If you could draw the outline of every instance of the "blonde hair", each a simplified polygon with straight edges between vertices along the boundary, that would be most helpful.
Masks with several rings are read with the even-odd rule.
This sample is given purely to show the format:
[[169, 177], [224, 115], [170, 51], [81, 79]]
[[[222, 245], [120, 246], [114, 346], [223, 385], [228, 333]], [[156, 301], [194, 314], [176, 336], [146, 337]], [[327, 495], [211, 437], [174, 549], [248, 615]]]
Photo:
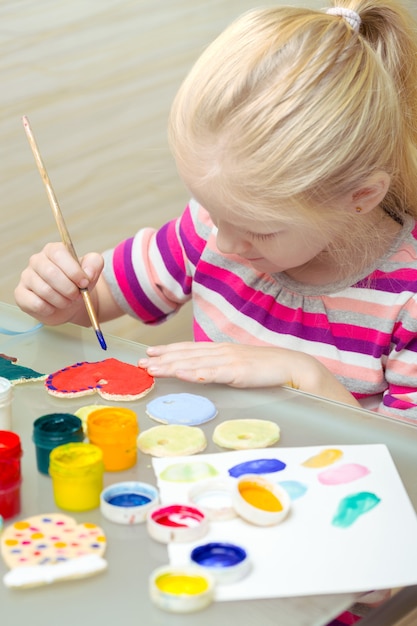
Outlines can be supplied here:
[[[286, 200], [313, 220], [328, 224], [338, 198], [361, 187], [372, 173], [382, 170], [391, 175], [391, 184], [381, 206], [400, 221], [407, 212], [417, 218], [417, 36], [410, 14], [394, 0], [335, 0], [332, 5], [353, 10], [361, 17], [359, 34], [341, 17], [314, 10], [286, 7], [252, 10], [237, 19], [204, 51], [184, 81], [173, 103], [169, 125], [169, 140], [180, 171], [189, 171], [194, 180], [212, 183], [224, 199], [264, 218], [275, 214]], [[294, 211], [283, 219], [296, 220], [300, 211]]]

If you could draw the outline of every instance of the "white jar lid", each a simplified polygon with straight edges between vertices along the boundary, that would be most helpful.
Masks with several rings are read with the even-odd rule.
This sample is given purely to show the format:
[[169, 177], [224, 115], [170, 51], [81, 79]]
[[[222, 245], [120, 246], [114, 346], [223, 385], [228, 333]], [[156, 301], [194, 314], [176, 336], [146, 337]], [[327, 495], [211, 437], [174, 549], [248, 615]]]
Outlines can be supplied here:
[[149, 582], [150, 595], [153, 602], [160, 608], [167, 611], [177, 613], [186, 613], [200, 610], [208, 606], [214, 599], [214, 580], [211, 575], [200, 568], [191, 566], [177, 567], [167, 565], [158, 568], [151, 574]]
[[101, 492], [100, 499], [100, 506], [102, 514], [111, 521], [122, 524], [137, 524], [145, 521], [147, 514], [159, 502], [159, 497], [158, 490], [152, 485], [146, 483], [131, 481], [114, 484], [108, 487]]
[[247, 575], [252, 567], [246, 550], [242, 547], [234, 544], [223, 542], [213, 542], [200, 545], [193, 549], [190, 555], [191, 562], [195, 565], [202, 568], [210, 573], [218, 584], [228, 584], [233, 583], [241, 579]]
[[259, 475], [253, 474], [249, 474], [241, 476], [237, 479], [232, 493], [232, 498], [235, 509], [241, 517], [253, 524], [263, 526], [275, 525], [283, 521], [288, 514], [290, 509], [290, 498], [286, 490], [279, 485], [271, 482]]
[[192, 486], [188, 493], [189, 500], [199, 507], [204, 510], [210, 520], [220, 521], [234, 518], [237, 514], [232, 503], [232, 492], [235, 482], [233, 478], [224, 478], [220, 477], [218, 478], [208, 479], [199, 481]]
[[203, 510], [194, 506], [176, 503], [155, 508], [148, 513], [147, 520], [147, 528], [149, 533], [152, 538], [162, 543], [177, 542], [191, 542], [199, 539], [208, 532], [209, 524], [207, 516]]

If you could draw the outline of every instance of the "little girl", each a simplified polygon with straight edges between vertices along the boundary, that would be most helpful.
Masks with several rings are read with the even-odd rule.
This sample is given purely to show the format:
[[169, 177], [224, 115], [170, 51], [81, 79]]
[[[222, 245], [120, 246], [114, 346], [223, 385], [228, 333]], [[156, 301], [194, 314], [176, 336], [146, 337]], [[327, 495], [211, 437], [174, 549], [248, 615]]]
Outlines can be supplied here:
[[151, 325], [165, 320], [192, 299], [194, 341], [151, 347], [139, 364], [157, 377], [173, 376], [197, 383], [223, 383], [237, 387], [286, 385], [353, 405], [361, 404], [413, 424], [417, 419], [417, 49], [414, 20], [396, 0], [338, 0], [328, 12], [286, 7], [250, 11], [238, 19], [206, 49], [185, 80], [174, 101], [169, 122], [169, 136], [178, 171], [193, 198], [180, 217], [158, 230], [144, 229], [103, 255], [88, 253], [78, 266], [61, 243], [49, 244], [31, 259], [14, 294], [20, 308], [46, 324], [89, 323], [78, 289], [88, 286], [102, 322], [127, 313]]

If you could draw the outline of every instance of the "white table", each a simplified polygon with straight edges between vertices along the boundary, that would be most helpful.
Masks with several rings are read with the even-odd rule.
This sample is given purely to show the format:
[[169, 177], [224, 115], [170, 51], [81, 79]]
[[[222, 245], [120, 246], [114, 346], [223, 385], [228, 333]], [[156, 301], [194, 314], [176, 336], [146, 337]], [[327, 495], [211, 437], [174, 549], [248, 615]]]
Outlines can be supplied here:
[[[150, 539], [144, 525], [124, 526], [108, 522], [97, 509], [90, 512], [70, 514], [78, 521], [89, 521], [99, 524], [105, 531], [108, 541], [106, 556], [109, 570], [94, 577], [27, 590], [9, 590], [0, 582], [0, 623], [9, 626], [42, 626], [53, 623], [63, 626], [86, 625], [113, 626], [118, 623], [139, 624], [143, 626], [184, 626], [198, 624], [202, 626], [229, 626], [232, 622], [244, 626], [322, 626], [350, 605], [355, 598], [354, 594], [236, 602], [218, 602], [196, 614], [177, 615], [163, 612], [152, 604], [148, 592], [148, 578], [153, 569], [168, 562], [166, 546]], [[156, 425], [145, 414], [146, 402], [153, 396], [184, 391], [203, 394], [215, 402], [220, 416], [203, 426], [209, 443], [212, 431], [219, 419], [254, 417], [275, 420], [280, 424], [282, 436], [279, 445], [286, 446], [344, 444], [385, 443], [388, 447], [414, 506], [417, 510], [417, 428], [377, 416], [371, 413], [287, 389], [236, 390], [211, 384], [200, 389], [174, 380], [159, 380], [150, 395], [137, 402], [125, 404], [137, 412], [140, 430]], [[112, 356], [135, 365], [145, 346], [106, 335], [108, 352], [102, 351], [92, 330], [70, 325], [11, 336], [0, 333], [0, 353], [18, 358], [20, 364], [47, 374], [78, 361], [96, 361]], [[47, 394], [41, 381], [17, 385], [14, 392], [13, 411], [14, 430], [21, 436], [24, 452], [22, 463], [22, 509], [20, 518], [57, 511], [53, 498], [51, 479], [37, 472], [34, 445], [31, 440], [33, 420], [44, 414], [54, 412], [72, 412], [87, 404], [110, 404], [95, 395], [71, 400], [54, 398]], [[155, 481], [149, 457], [139, 454], [137, 465], [129, 471], [105, 474], [105, 486], [124, 480]], [[0, 303], [0, 326], [17, 331], [29, 330], [36, 323], [15, 307]], [[417, 594], [409, 589], [396, 597], [391, 610], [391, 621], [364, 619], [360, 624], [393, 624]], [[0, 563], [0, 578], [7, 571], [5, 565]], [[210, 442], [205, 452], [218, 451]], [[384, 615], [390, 616], [387, 605]]]

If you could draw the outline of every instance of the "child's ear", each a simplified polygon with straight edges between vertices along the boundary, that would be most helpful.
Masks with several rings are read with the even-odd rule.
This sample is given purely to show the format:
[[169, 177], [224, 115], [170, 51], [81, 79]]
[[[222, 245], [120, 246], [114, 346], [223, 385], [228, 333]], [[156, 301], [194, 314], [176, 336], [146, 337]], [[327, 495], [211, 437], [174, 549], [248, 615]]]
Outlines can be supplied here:
[[388, 191], [390, 184], [390, 176], [384, 171], [376, 172], [368, 178], [365, 184], [351, 194], [351, 206], [353, 211], [364, 213], [369, 212], [380, 204]]

